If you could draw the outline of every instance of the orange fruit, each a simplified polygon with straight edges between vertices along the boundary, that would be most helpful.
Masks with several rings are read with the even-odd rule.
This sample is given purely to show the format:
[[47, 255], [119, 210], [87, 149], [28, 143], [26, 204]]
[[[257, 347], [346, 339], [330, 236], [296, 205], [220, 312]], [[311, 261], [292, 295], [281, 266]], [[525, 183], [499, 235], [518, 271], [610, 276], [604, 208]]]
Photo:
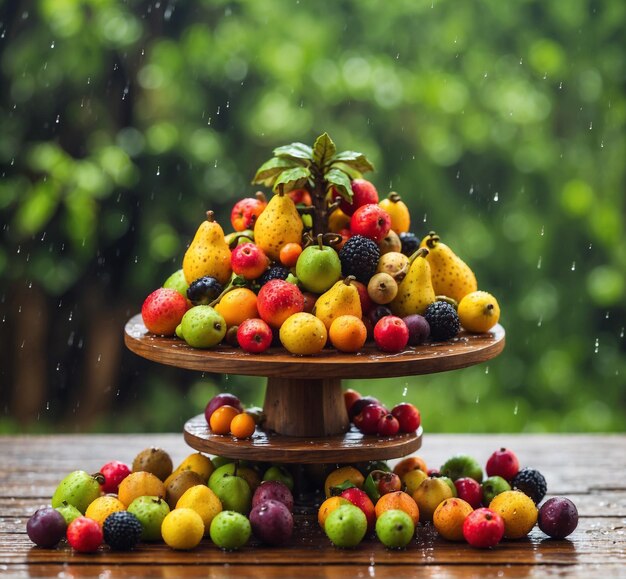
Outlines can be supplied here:
[[329, 337], [332, 344], [337, 350], [344, 352], [357, 352], [362, 348], [367, 338], [367, 330], [365, 325], [361, 319], [352, 315], [343, 315], [336, 318], [331, 324], [329, 331]]
[[409, 471], [418, 469], [423, 471], [423, 472], [427, 473], [428, 471], [425, 461], [420, 457], [416, 456], [412, 456], [404, 459], [397, 463], [393, 470], [393, 472], [399, 476], [402, 479]]
[[488, 507], [499, 514], [504, 521], [505, 526], [504, 537], [510, 539], [518, 539], [527, 535], [532, 529], [536, 523], [538, 518], [538, 511], [534, 501], [521, 491], [512, 490], [502, 492], [493, 499]]
[[342, 210], [338, 208], [333, 211], [330, 215], [328, 219], [328, 232], [338, 233], [342, 231], [341, 230], [349, 227], [351, 218], [345, 214]]
[[233, 418], [230, 424], [230, 431], [232, 435], [238, 438], [248, 438], [255, 432], [255, 423], [254, 419], [250, 414], [244, 413], [240, 413]]
[[252, 318], [259, 318], [257, 307], [257, 296], [253, 291], [247, 288], [237, 288], [224, 295], [214, 309], [223, 317], [228, 327], [237, 326], [247, 319]]
[[321, 505], [318, 512], [318, 522], [321, 528], [324, 529], [326, 519], [335, 509], [344, 504], [352, 504], [348, 500], [342, 497], [338, 496], [334, 496], [325, 500]]
[[417, 504], [410, 495], [402, 491], [396, 491], [384, 495], [380, 497], [375, 506], [375, 512], [377, 519], [384, 512], [395, 509], [402, 510], [410, 516], [416, 526], [419, 521], [419, 510]]
[[126, 510], [126, 506], [118, 499], [113, 496], [107, 495], [96, 498], [90, 505], [89, 505], [85, 513], [85, 517], [95, 520], [102, 527], [105, 520], [112, 513]]
[[462, 529], [465, 519], [473, 510], [470, 504], [459, 498], [451, 498], [445, 500], [438, 505], [433, 515], [433, 522], [436, 529], [443, 538], [452, 541], [463, 541], [464, 537]]
[[120, 484], [118, 490], [118, 499], [127, 507], [131, 504], [134, 499], [143, 496], [152, 496], [159, 497], [164, 499], [166, 495], [166, 488], [163, 482], [153, 474], [145, 471], [140, 471], [129, 474]]
[[324, 490], [327, 498], [331, 497], [331, 488], [342, 484], [347, 481], [351, 482], [355, 486], [360, 489], [362, 488], [365, 481], [363, 474], [358, 470], [351, 466], [343, 466], [329, 473], [325, 481]]
[[282, 264], [287, 267], [295, 267], [297, 261], [299, 256], [303, 250], [301, 245], [297, 243], [291, 242], [284, 245], [280, 250], [279, 257]]
[[239, 410], [229, 405], [223, 405], [216, 409], [211, 415], [209, 424], [213, 433], [222, 435], [229, 434], [231, 423], [236, 416], [240, 414]]

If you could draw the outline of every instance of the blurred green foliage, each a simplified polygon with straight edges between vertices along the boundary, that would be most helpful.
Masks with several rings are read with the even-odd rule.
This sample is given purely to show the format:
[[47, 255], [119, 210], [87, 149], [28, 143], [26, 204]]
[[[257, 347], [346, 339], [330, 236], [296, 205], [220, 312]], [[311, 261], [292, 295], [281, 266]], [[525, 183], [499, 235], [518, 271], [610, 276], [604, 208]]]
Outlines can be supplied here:
[[[129, 315], [139, 310], [142, 299], [180, 265], [184, 250], [209, 206], [226, 226], [232, 203], [256, 190], [248, 183], [274, 146], [294, 141], [309, 142], [327, 130], [340, 148], [363, 151], [378, 169], [368, 176], [383, 194], [396, 189], [411, 208], [414, 232], [422, 235], [432, 228], [476, 271], [480, 287], [498, 296], [507, 333], [507, 350], [487, 365], [440, 375], [349, 384], [392, 404], [405, 397], [419, 405], [427, 431], [623, 431], [626, 407], [625, 278], [626, 54], [623, 43], [626, 6], [623, 0], [550, 2], [451, 1], [429, 0], [306, 2], [298, 0], [199, 1], [40, 0], [31, 2], [5, 2], [0, 9], [0, 68], [2, 135], [0, 142], [0, 270], [3, 343], [10, 338], [9, 323], [20, 323], [12, 294], [27, 302], [32, 284], [45, 290], [58, 338], [46, 354], [52, 410], [41, 428], [67, 427], [69, 400], [80, 398], [80, 374], [54, 372], [69, 335], [82, 331], [56, 304], [76, 301], [89, 281], [105, 291], [107, 304], [124, 304]], [[94, 428], [113, 430], [179, 429], [185, 418], [200, 411], [210, 393], [229, 387], [257, 405], [263, 398], [258, 379], [206, 377], [156, 367], [125, 354], [119, 375], [115, 414], [103, 415]], [[2, 429], [18, 429], [5, 400]], [[1, 369], [3, 383], [12, 376]]]

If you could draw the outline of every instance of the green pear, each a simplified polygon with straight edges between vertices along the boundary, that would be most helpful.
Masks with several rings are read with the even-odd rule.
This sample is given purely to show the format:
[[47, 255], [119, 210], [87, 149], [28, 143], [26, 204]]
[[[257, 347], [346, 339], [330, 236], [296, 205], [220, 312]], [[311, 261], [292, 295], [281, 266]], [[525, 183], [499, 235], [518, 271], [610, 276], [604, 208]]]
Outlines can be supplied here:
[[187, 290], [189, 286], [185, 278], [184, 272], [181, 268], [167, 278], [163, 284], [163, 287], [166, 288], [173, 289], [179, 293], [184, 297], [187, 298]]
[[133, 500], [126, 510], [136, 516], [142, 527], [142, 532], [141, 539], [144, 541], [157, 541], [162, 539], [161, 532], [161, 526], [163, 519], [169, 514], [170, 509], [166, 501], [156, 496], [142, 496]]
[[398, 285], [398, 292], [396, 296], [389, 306], [392, 311], [396, 316], [403, 317], [413, 314], [423, 314], [429, 304], [433, 303], [436, 299], [431, 278], [431, 271], [430, 266], [426, 258], [428, 254], [428, 249], [424, 248], [419, 248], [409, 259], [409, 269], [405, 277]]
[[220, 343], [226, 334], [227, 326], [224, 319], [213, 307], [206, 305], [199, 305], [191, 308], [184, 314], [180, 326], [182, 337], [190, 346], [197, 348], [210, 348]]
[[238, 466], [236, 463], [230, 463], [217, 468], [209, 479], [209, 487], [218, 497], [222, 503], [224, 509], [246, 514], [250, 511], [251, 507], [252, 492], [249, 484], [244, 478], [236, 475]]
[[341, 263], [337, 253], [332, 247], [323, 245], [323, 235], [319, 234], [317, 237], [318, 244], [307, 247], [299, 256], [296, 265], [296, 275], [301, 285], [308, 291], [320, 294], [328, 290], [341, 276]]
[[92, 501], [101, 496], [100, 482], [104, 482], [104, 477], [95, 475], [93, 476], [81, 470], [70, 472], [59, 484], [53, 495], [51, 504], [53, 508], [65, 506], [64, 503], [76, 507], [83, 515]]

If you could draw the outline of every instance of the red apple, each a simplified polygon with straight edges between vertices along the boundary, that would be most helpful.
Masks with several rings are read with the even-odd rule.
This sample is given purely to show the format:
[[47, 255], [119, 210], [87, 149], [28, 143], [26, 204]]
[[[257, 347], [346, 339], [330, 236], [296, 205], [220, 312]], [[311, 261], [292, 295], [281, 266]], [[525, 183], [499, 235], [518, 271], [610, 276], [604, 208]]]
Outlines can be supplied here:
[[304, 311], [304, 298], [301, 292], [296, 285], [279, 279], [274, 279], [263, 285], [258, 294], [257, 301], [257, 307], [260, 317], [273, 328], [279, 328], [287, 318], [293, 314]]
[[368, 293], [367, 289], [367, 285], [361, 282], [357, 281], [351, 281], [352, 285], [356, 287], [359, 294], [360, 303], [363, 317], [367, 316], [369, 313], [376, 305], [371, 299]]
[[402, 490], [402, 482], [399, 476], [392, 472], [386, 472], [379, 470], [375, 470], [370, 473], [375, 490], [380, 496]]
[[358, 414], [354, 418], [354, 424], [363, 434], [377, 434], [380, 420], [388, 413], [381, 405], [368, 405]]
[[257, 218], [265, 208], [267, 204], [264, 194], [258, 191], [255, 198], [246, 198], [242, 199], [235, 204], [231, 212], [231, 223], [234, 230], [238, 232], [248, 229], [253, 229], [255, 222]]
[[498, 544], [504, 535], [505, 526], [502, 517], [496, 512], [487, 508], [479, 508], [469, 514], [464, 521], [462, 529], [464, 538], [471, 546], [481, 548], [489, 548]]
[[408, 342], [409, 334], [408, 328], [401, 318], [394, 316], [385, 316], [379, 320], [374, 329], [374, 339], [379, 349], [386, 352], [399, 352], [405, 348]]
[[188, 308], [188, 301], [177, 290], [166, 288], [159, 288], [150, 294], [143, 303], [141, 312], [143, 321], [147, 329], [154, 334], [166, 336], [172, 336]]
[[374, 397], [370, 396], [366, 396], [356, 400], [350, 408], [348, 412], [350, 420], [353, 420], [355, 416], [361, 412], [366, 406], [371, 405], [375, 405], [383, 407], [382, 403]]
[[101, 489], [103, 493], [112, 493], [117, 494], [119, 485], [132, 471], [128, 465], [119, 461], [110, 461], [101, 467], [99, 471], [104, 477], [104, 481], [101, 485]]
[[242, 276], [248, 280], [252, 280], [256, 279], [262, 275], [269, 265], [270, 261], [263, 249], [251, 242], [235, 246], [231, 253], [231, 266], [234, 273]]
[[346, 408], [347, 412], [349, 413], [352, 406], [358, 399], [362, 398], [360, 393], [352, 389], [347, 389], [344, 393], [344, 401]]
[[346, 215], [351, 216], [360, 207], [367, 204], [378, 204], [379, 198], [376, 188], [372, 183], [364, 179], [354, 179], [351, 183], [353, 193], [352, 202], [348, 203], [345, 199], [341, 198], [340, 208]]
[[312, 205], [312, 199], [310, 193], [305, 189], [294, 189], [288, 193], [289, 196], [295, 204], [302, 204], [308, 206]]
[[393, 436], [397, 434], [400, 428], [399, 422], [391, 413], [387, 413], [380, 418], [378, 424], [377, 430], [377, 434], [384, 437]]
[[376, 522], [376, 514], [374, 505], [366, 492], [355, 487], [344, 490], [340, 495], [341, 497], [346, 499], [363, 511], [366, 517], [368, 525], [368, 533], [370, 533], [374, 530]]
[[353, 235], [362, 235], [378, 243], [382, 239], [387, 235], [391, 227], [391, 219], [388, 213], [377, 204], [367, 204], [357, 209], [352, 216], [350, 224], [350, 229]]
[[268, 349], [271, 345], [273, 338], [272, 330], [266, 322], [258, 318], [250, 318], [245, 320], [238, 326], [237, 335], [237, 340], [239, 345], [244, 351], [252, 353], [261, 353]]
[[487, 477], [495, 476], [499, 476], [510, 482], [519, 472], [519, 462], [517, 457], [513, 451], [505, 448], [501, 448], [493, 453], [489, 458], [486, 464]]
[[483, 498], [482, 487], [476, 480], [469, 477], [463, 477], [454, 481], [455, 489], [456, 487], [458, 497], [464, 500], [472, 506], [472, 508], [477, 509], [481, 507]]
[[243, 413], [243, 408], [241, 402], [235, 395], [228, 393], [220, 393], [212, 398], [208, 403], [205, 409], [205, 417], [208, 425], [211, 416], [216, 409], [222, 406], [227, 405], [231, 406]]
[[421, 423], [421, 417], [418, 409], [413, 405], [409, 403], [400, 403], [391, 410], [391, 414], [399, 421], [400, 432], [408, 433], [415, 432], [419, 427]]

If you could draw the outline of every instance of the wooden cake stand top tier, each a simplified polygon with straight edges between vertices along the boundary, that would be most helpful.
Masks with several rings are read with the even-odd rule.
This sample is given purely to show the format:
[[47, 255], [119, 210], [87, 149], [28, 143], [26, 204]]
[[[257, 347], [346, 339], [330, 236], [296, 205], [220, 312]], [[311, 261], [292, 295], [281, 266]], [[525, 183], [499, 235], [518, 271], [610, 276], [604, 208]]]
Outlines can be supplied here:
[[291, 355], [282, 348], [271, 348], [264, 354], [250, 354], [231, 347], [224, 346], [208, 350], [193, 349], [179, 339], [159, 337], [149, 333], [144, 325], [140, 313], [129, 320], [125, 327], [125, 342], [128, 348], [136, 354], [158, 363], [205, 372], [287, 378], [327, 379], [378, 378], [428, 374], [464, 368], [492, 359], [503, 350], [505, 343], [505, 330], [498, 324], [490, 332], [482, 334], [470, 334], [463, 331], [451, 341], [428, 343], [393, 354], [381, 352], [370, 342], [357, 354], [344, 354], [332, 348], [325, 349], [318, 355], [303, 357]]

